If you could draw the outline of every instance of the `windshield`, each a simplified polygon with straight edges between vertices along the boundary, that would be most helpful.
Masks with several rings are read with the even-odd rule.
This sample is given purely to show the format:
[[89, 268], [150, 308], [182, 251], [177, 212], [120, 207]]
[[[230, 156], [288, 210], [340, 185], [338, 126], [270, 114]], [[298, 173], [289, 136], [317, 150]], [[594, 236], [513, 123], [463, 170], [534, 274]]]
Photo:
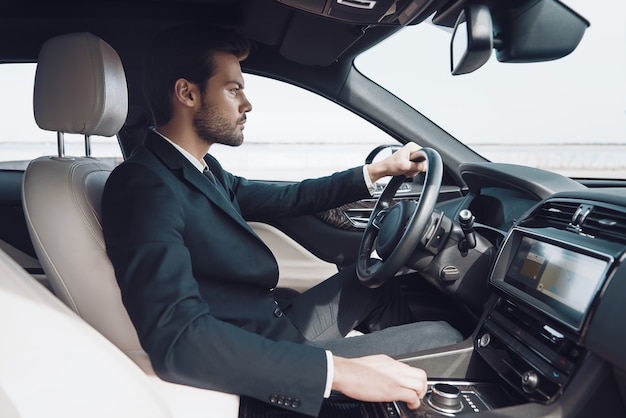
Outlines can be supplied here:
[[357, 58], [355, 64], [361, 72], [412, 106], [446, 131], [491, 161], [520, 164], [552, 170], [571, 177], [584, 178], [626, 178], [626, 27], [622, 21], [626, 12], [626, 2], [611, 0], [565, 0], [565, 4], [586, 18], [591, 23], [577, 49], [564, 58], [550, 62], [517, 64], [498, 62], [494, 53], [485, 65], [473, 73], [457, 76], [450, 75], [449, 50], [451, 31], [429, 24], [409, 26]]

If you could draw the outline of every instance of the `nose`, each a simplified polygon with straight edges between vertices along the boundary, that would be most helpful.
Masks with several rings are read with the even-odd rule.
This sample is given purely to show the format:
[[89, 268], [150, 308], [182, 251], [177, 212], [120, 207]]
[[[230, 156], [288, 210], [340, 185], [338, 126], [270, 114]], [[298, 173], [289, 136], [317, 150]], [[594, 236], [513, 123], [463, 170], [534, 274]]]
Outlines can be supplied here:
[[250, 112], [252, 109], [252, 105], [248, 99], [247, 98], [245, 94], [242, 94], [242, 103], [240, 107], [241, 108], [241, 112], [244, 113]]

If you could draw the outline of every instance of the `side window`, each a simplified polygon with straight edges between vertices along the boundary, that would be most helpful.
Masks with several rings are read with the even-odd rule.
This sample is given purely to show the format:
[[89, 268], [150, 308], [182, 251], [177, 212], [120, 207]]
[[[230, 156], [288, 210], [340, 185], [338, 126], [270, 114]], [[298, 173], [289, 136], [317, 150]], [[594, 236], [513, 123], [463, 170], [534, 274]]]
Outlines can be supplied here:
[[[41, 130], [36, 124], [33, 113], [33, 87], [36, 65], [32, 63], [5, 63], [0, 65], [0, 142], [0, 169], [24, 169], [29, 161], [43, 155], [57, 155], [57, 136], [55, 132]], [[115, 164], [121, 161], [122, 155], [116, 136], [109, 138], [94, 136], [91, 139], [91, 155]], [[65, 134], [65, 155], [85, 156], [83, 135]]]
[[318, 95], [287, 83], [263, 77], [245, 74], [245, 93], [253, 108], [248, 116], [244, 132], [244, 144], [235, 148], [217, 144], [211, 147], [210, 151], [229, 172], [251, 179], [287, 181], [298, 181], [306, 178], [317, 177], [363, 164], [369, 152], [379, 145], [398, 143], [395, 139], [365, 120], [340, 106]]

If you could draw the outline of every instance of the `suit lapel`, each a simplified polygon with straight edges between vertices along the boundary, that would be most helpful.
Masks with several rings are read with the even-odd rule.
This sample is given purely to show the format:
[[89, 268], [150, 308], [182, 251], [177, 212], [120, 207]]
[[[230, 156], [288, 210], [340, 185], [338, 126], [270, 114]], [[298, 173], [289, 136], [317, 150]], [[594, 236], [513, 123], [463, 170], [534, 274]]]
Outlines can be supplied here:
[[224, 192], [219, 190], [220, 186], [211, 182], [206, 176], [198, 171], [195, 167], [186, 164], [182, 166], [182, 175], [184, 179], [195, 187], [214, 203], [229, 212], [235, 210], [230, 201], [225, 197]]
[[[164, 163], [167, 168], [184, 181], [190, 184], [207, 197], [214, 205], [218, 206], [221, 210], [240, 224], [248, 231], [253, 232], [252, 230], [233, 205], [218, 188], [220, 186], [213, 184], [181, 154], [174, 147], [161, 137], [157, 133], [150, 131], [144, 141], [145, 146], [149, 149]], [[175, 174], [178, 172], [180, 175]]]

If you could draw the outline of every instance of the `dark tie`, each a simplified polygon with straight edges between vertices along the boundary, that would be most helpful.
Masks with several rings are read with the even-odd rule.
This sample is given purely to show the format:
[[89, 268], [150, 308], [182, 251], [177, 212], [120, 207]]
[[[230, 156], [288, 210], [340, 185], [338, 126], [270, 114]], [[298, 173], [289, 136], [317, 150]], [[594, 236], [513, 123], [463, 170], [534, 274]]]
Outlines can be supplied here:
[[208, 167], [205, 167], [203, 171], [203, 173], [214, 185], [218, 185], [217, 184], [216, 180], [213, 174], [209, 169]]
[[219, 193], [223, 196], [227, 198], [227, 200], [231, 200], [228, 198], [228, 194], [224, 187], [218, 182], [213, 174], [207, 166], [203, 171], [203, 173], [215, 187]]

